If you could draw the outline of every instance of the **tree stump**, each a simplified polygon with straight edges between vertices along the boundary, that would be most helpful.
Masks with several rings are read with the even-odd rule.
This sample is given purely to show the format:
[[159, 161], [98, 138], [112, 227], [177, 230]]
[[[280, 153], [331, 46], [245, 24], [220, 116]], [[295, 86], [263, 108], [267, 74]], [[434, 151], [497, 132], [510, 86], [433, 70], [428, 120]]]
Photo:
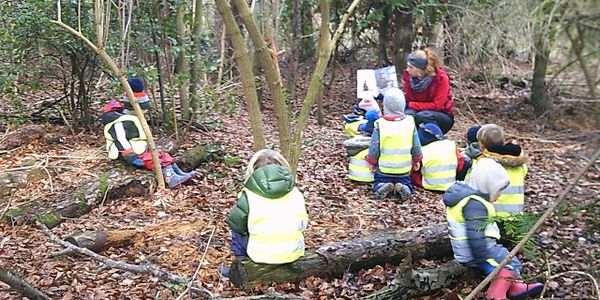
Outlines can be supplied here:
[[446, 258], [452, 255], [452, 250], [448, 237], [447, 224], [441, 224], [433, 226], [395, 232], [379, 233], [365, 237], [334, 243], [317, 248], [307, 250], [305, 255], [296, 261], [288, 264], [277, 265], [257, 264], [246, 258], [238, 257], [232, 264], [230, 271], [230, 280], [238, 287], [245, 289], [250, 289], [259, 284], [269, 284], [273, 282], [284, 282], [295, 283], [310, 276], [315, 276], [324, 278], [341, 277], [346, 271], [354, 272], [387, 263], [398, 264], [409, 255], [417, 259], [425, 258], [430, 259]]

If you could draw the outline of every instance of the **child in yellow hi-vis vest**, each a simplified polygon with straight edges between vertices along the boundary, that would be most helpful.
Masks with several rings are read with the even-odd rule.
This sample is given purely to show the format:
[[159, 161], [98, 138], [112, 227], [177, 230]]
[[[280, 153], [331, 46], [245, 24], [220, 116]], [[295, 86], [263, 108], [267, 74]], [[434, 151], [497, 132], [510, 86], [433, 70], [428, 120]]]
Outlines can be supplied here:
[[[513, 214], [519, 214], [524, 211], [525, 189], [525, 178], [528, 172], [527, 161], [527, 157], [521, 146], [513, 143], [505, 143], [505, 139], [503, 129], [499, 126], [495, 124], [485, 124], [477, 132], [477, 138], [482, 154], [474, 160], [474, 164], [483, 157], [491, 158], [500, 164], [508, 173], [510, 180], [510, 184], [503, 192], [494, 205], [499, 217], [507, 219]], [[467, 174], [467, 180], [471, 175]]]
[[403, 92], [397, 88], [391, 88], [386, 93], [383, 100], [384, 112], [383, 117], [378, 119], [375, 123], [368, 154], [365, 158], [374, 172], [374, 180], [373, 189], [376, 199], [383, 199], [391, 193], [396, 194], [403, 201], [409, 198], [414, 189], [409, 176], [411, 170], [418, 170], [422, 157], [420, 144], [413, 118], [404, 114], [406, 104]]
[[239, 193], [236, 205], [226, 221], [232, 230], [232, 252], [237, 256], [247, 256], [255, 262], [269, 264], [280, 264], [292, 262], [302, 256], [305, 250], [304, 237], [304, 232], [307, 227], [308, 219], [303, 195], [295, 185], [295, 178], [288, 163], [280, 153], [269, 149], [263, 149], [254, 154], [247, 167], [244, 186], [243, 190]]
[[[489, 219], [497, 215], [493, 204], [505, 188], [509, 186], [509, 176], [502, 166], [490, 158], [482, 158], [475, 163], [468, 184], [461, 181], [457, 182], [448, 189], [443, 197], [443, 201], [447, 208], [447, 214], [448, 228], [455, 259], [459, 262], [479, 269], [486, 274], [491, 273], [498, 264], [503, 261], [509, 252], [506, 248], [496, 242], [500, 237], [500, 230], [495, 222], [490, 223]], [[513, 299], [520, 299], [542, 291], [543, 285], [539, 283], [525, 284], [521, 278], [522, 263], [514, 256], [490, 285], [486, 293], [486, 299], [506, 299], [507, 295]]]

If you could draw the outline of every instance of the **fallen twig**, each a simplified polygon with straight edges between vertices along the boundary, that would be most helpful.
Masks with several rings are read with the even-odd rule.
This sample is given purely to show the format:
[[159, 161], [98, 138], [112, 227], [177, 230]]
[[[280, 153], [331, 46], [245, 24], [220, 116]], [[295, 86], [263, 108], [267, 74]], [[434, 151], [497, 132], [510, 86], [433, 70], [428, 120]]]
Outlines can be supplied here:
[[580, 179], [587, 170], [593, 165], [600, 155], [600, 149], [598, 149], [592, 156], [588, 163], [576, 176], [566, 189], [561, 193], [556, 201], [550, 205], [550, 206], [532, 227], [518, 244], [492, 272], [464, 299], [466, 300], [473, 300], [478, 293], [489, 283], [517, 252], [521, 250], [526, 243], [553, 212]]
[[[211, 241], [217, 226], [213, 226], [213, 227], [203, 254], [201, 260], [192, 277], [185, 291], [179, 295], [176, 299], [177, 300], [181, 299], [184, 295], [188, 294], [199, 272], [202, 267], [207, 251], [210, 246]], [[209, 293], [207, 296], [211, 298], [213, 298], [212, 294]]]
[[[571, 274], [574, 274], [582, 276], [589, 277], [591, 282], [595, 289], [595, 293], [596, 297], [600, 300], [600, 290], [597, 282], [595, 278], [590, 274], [585, 272], [579, 271], [566, 271], [547, 278], [550, 279], [548, 280]], [[545, 291], [543, 291], [540, 297], [541, 298], [543, 298], [544, 292]]]

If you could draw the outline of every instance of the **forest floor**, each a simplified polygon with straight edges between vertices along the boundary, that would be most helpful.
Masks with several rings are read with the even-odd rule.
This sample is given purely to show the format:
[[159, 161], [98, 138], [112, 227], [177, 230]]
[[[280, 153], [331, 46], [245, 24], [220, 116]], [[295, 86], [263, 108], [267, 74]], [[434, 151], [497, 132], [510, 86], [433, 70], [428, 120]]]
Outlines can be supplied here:
[[[62, 238], [74, 233], [89, 230], [161, 229], [128, 247], [107, 250], [102, 254], [113, 259], [137, 264], [151, 261], [161, 268], [182, 276], [191, 277], [198, 265], [203, 264], [196, 279], [206, 288], [216, 294], [229, 297], [263, 293], [267, 287], [261, 286], [247, 293], [237, 289], [218, 272], [219, 268], [230, 264], [234, 257], [230, 252], [230, 232], [225, 220], [242, 185], [242, 175], [247, 161], [253, 153], [249, 122], [240, 101], [236, 112], [223, 113], [215, 110], [208, 113], [205, 124], [210, 132], [192, 132], [180, 146], [186, 150], [198, 144], [222, 146], [226, 156], [242, 159], [215, 160], [198, 168], [199, 175], [192, 183], [170, 192], [169, 207], [154, 206], [150, 197], [129, 198], [106, 203], [81, 217], [65, 221], [51, 231]], [[320, 127], [312, 117], [304, 133], [303, 152], [298, 171], [298, 186], [305, 195], [310, 221], [306, 236], [307, 247], [358, 237], [385, 230], [399, 230], [445, 222], [445, 209], [439, 194], [418, 190], [409, 201], [402, 203], [374, 200], [369, 186], [356, 184], [347, 180], [347, 156], [341, 144], [343, 139], [341, 115], [350, 112], [355, 100], [354, 69], [346, 67], [338, 72], [337, 79], [325, 101], [326, 125]], [[510, 86], [488, 90], [479, 83], [453, 76], [456, 122], [448, 136], [464, 147], [463, 133], [475, 123], [496, 123], [504, 127], [509, 139], [517, 140], [529, 154], [529, 174], [526, 181], [526, 211], [541, 214], [583, 167], [594, 150], [600, 146], [599, 134], [591, 125], [591, 113], [588, 107], [556, 101], [555, 109], [541, 117], [535, 117], [525, 92]], [[51, 253], [61, 249], [34, 226], [2, 223], [0, 227], [0, 266], [19, 272], [24, 279], [54, 299], [174, 299], [183, 291], [182, 287], [160, 282], [156, 277], [107, 268], [91, 258], [82, 256], [53, 257]], [[548, 283], [547, 297], [583, 299], [594, 296], [594, 288], [589, 278], [569, 271], [579, 271], [600, 279], [600, 234], [599, 230], [600, 166], [596, 163], [567, 197], [559, 213], [548, 220], [536, 235], [539, 257], [524, 259], [524, 274], [546, 276], [548, 263], [552, 278]], [[97, 130], [72, 134], [66, 126], [45, 125], [46, 132], [62, 137], [62, 142], [49, 144], [41, 141], [29, 141], [19, 148], [0, 154], [0, 165], [3, 170], [23, 166], [32, 160], [50, 159], [66, 167], [49, 179], [36, 180], [0, 203], [0, 213], [7, 207], [15, 207], [34, 198], [52, 201], [74, 191], [84, 181], [95, 180], [87, 173], [100, 174], [115, 164], [103, 154], [104, 141], [99, 125]], [[332, 280], [310, 277], [297, 284], [274, 284], [276, 291], [301, 295], [315, 299], [353, 299], [373, 293], [390, 282], [394, 275], [394, 266], [387, 265]], [[452, 291], [465, 297], [478, 282], [465, 282], [451, 290], [445, 290], [422, 299], [448, 299]], [[277, 140], [274, 116], [268, 103], [264, 115], [268, 142]], [[0, 299], [19, 299], [18, 295], [0, 282]], [[434, 265], [439, 262], [422, 260], [417, 265]], [[60, 156], [81, 157], [77, 159], [56, 158]]]

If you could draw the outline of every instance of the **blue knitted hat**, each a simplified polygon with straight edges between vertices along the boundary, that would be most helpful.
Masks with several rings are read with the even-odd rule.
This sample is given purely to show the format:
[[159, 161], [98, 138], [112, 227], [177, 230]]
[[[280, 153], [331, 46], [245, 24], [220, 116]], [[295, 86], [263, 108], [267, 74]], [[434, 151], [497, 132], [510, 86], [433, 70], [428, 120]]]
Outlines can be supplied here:
[[477, 142], [477, 133], [481, 127], [480, 125], [475, 125], [468, 129], [468, 130], [465, 136], [466, 139], [469, 144], [476, 142]]
[[438, 125], [434, 123], [427, 123], [425, 124], [421, 124], [417, 130], [418, 135], [422, 146], [424, 146], [432, 142], [439, 140], [443, 140], [445, 137], [442, 131]]
[[137, 77], [133, 77], [128, 79], [128, 82], [133, 92], [137, 92], [136, 93], [145, 91], [144, 90], [144, 84], [143, 80]]

